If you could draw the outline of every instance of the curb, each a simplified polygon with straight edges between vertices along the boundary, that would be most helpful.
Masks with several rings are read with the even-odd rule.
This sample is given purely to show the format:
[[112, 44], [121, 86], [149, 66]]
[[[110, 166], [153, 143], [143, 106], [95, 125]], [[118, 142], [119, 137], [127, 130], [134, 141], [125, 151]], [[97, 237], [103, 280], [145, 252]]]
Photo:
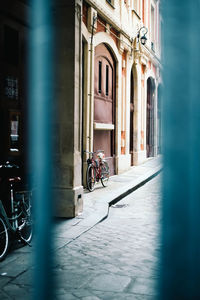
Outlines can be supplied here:
[[109, 211], [110, 207], [118, 202], [130, 194], [135, 191], [139, 188], [141, 187], [149, 181], [155, 177], [162, 172], [162, 168], [158, 168], [158, 170], [137, 184], [130, 188], [126, 191], [119, 195], [109, 202], [108, 203], [108, 211], [106, 215], [99, 221], [95, 224], [95, 225], [105, 220], [109, 215]]
[[125, 197], [139, 188], [152, 179], [158, 175], [162, 170], [163, 169], [159, 169], [159, 170], [152, 174], [148, 177], [142, 181], [126, 191], [127, 192], [124, 192], [120, 195], [115, 198], [108, 203], [110, 208], [113, 204], [115, 204]]

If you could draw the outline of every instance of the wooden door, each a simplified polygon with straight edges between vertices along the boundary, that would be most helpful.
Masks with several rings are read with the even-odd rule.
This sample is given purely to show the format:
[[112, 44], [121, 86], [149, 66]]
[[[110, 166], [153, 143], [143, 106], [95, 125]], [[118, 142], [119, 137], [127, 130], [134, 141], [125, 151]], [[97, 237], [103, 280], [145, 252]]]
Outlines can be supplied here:
[[97, 151], [99, 149], [103, 149], [105, 152], [106, 159], [109, 165], [110, 171], [110, 175], [115, 174], [115, 62], [113, 57], [111, 53], [108, 48], [103, 44], [99, 44], [95, 49], [95, 63], [94, 86], [94, 147], [94, 151]]

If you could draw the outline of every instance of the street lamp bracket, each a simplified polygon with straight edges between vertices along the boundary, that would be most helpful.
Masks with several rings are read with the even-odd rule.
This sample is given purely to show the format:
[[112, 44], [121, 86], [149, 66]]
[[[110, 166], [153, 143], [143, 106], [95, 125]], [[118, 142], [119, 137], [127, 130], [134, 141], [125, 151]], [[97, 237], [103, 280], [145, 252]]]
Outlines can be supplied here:
[[139, 30], [137, 34], [137, 40], [138, 44], [140, 39], [142, 45], [145, 45], [147, 41], [147, 39], [146, 35], [148, 31], [148, 29], [144, 26], [142, 26]]

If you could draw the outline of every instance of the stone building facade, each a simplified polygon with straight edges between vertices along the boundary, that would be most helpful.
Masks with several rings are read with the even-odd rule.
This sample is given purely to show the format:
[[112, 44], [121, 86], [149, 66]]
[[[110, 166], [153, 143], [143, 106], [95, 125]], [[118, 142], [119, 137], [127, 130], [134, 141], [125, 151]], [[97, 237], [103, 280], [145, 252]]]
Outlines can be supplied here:
[[[158, 155], [160, 151], [161, 140], [160, 135], [160, 107], [161, 65], [160, 61], [161, 55], [160, 41], [161, 37], [159, 8], [160, 0], [55, 0], [53, 4], [54, 27], [55, 34], [54, 85], [55, 113], [52, 121], [54, 129], [52, 135], [54, 143], [54, 169], [53, 190], [56, 196], [56, 208], [55, 215], [63, 217], [73, 217], [83, 210], [83, 189], [85, 182], [87, 151], [95, 151], [102, 148], [110, 167], [111, 174], [119, 174], [133, 166], [140, 164], [150, 157]], [[0, 33], [1, 37], [0, 58], [1, 71], [0, 96], [1, 120], [0, 137], [3, 145], [0, 150], [1, 160], [9, 158], [24, 163], [26, 155], [26, 112], [28, 104], [26, 74], [27, 41], [31, 27], [29, 16], [31, 9], [29, 1], [15, 0], [0, 4]], [[142, 45], [141, 38], [146, 32], [147, 44]]]
[[[83, 120], [83, 148], [92, 151], [101, 148], [106, 149], [106, 154], [112, 174], [118, 174], [126, 170], [131, 166], [140, 164], [149, 157], [156, 156], [160, 150], [158, 115], [158, 87], [161, 81], [160, 74], [160, 57], [161, 53], [160, 44], [160, 30], [159, 1], [133, 0], [97, 1], [83, 1], [82, 19], [83, 61], [83, 99], [84, 103]], [[144, 47], [138, 37], [138, 32], [142, 36], [147, 28], [147, 42]], [[113, 100], [110, 96], [110, 91], [105, 91], [106, 88], [111, 89]]]

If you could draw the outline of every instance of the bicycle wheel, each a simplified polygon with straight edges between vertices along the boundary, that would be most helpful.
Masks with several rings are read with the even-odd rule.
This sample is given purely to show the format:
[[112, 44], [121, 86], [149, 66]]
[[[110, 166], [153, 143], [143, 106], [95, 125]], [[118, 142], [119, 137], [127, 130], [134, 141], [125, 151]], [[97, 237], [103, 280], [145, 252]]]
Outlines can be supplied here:
[[0, 261], [2, 261], [5, 257], [8, 251], [9, 245], [9, 236], [7, 227], [5, 222], [3, 218], [0, 215]]
[[108, 183], [109, 177], [109, 167], [107, 163], [108, 162], [103, 161], [101, 165], [101, 182], [104, 187], [106, 187]]
[[91, 164], [90, 164], [87, 169], [87, 179], [86, 177], [87, 183], [87, 187], [89, 191], [93, 191], [94, 190], [95, 182], [96, 174], [95, 167]]
[[20, 206], [21, 212], [20, 217], [18, 221], [18, 226], [20, 238], [26, 243], [28, 243], [31, 241], [32, 237], [32, 217], [31, 194], [29, 193], [23, 193], [21, 196]]

